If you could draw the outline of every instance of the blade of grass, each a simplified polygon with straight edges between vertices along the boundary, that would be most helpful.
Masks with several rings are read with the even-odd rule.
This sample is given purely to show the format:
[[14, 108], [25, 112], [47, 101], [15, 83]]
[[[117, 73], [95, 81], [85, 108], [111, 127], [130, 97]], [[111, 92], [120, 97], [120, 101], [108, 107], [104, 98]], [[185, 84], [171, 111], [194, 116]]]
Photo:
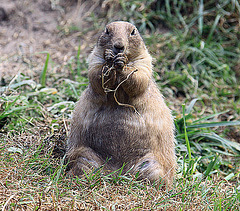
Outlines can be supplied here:
[[5, 116], [4, 117], [5, 113], [10, 109], [8, 108], [11, 108], [20, 97], [20, 95], [18, 95], [14, 100], [13, 102], [12, 102], [8, 105], [7, 106], [4, 110], [0, 115], [0, 119], [4, 118]]
[[81, 47], [79, 44], [77, 54], [77, 76], [80, 76], [81, 75], [80, 66], [80, 59], [79, 59], [81, 51]]
[[230, 141], [226, 139], [221, 137], [218, 135], [214, 133], [203, 133], [201, 134], [197, 134], [194, 138], [200, 137], [204, 137], [210, 140], [219, 142], [223, 145], [227, 147], [227, 148], [234, 149], [240, 152], [240, 144], [236, 142]]
[[47, 53], [47, 56], [43, 70], [40, 77], [40, 82], [43, 87], [47, 86], [46, 85], [46, 76], [49, 60], [50, 55], [51, 54]]
[[209, 43], [212, 38], [212, 36], [216, 28], [220, 18], [221, 18], [221, 15], [218, 14], [216, 17], [213, 25], [208, 36], [206, 43]]
[[32, 108], [36, 106], [32, 105], [29, 105], [27, 106], [21, 106], [13, 108], [12, 109], [7, 111], [8, 112], [4, 112], [4, 113], [0, 115], [0, 120], [12, 114], [15, 114], [16, 112], [24, 110], [24, 111], [28, 108]]
[[203, 27], [203, 9], [204, 7], [203, 0], [200, 0], [199, 7], [199, 17], [198, 21], [199, 27], [199, 31], [200, 35], [202, 35]]
[[186, 114], [189, 114], [192, 109], [194, 105], [197, 101], [199, 99], [195, 98], [197, 99], [193, 99], [190, 103], [186, 110]]
[[210, 173], [214, 167], [216, 163], [219, 156], [218, 154], [214, 159], [215, 160], [211, 160], [211, 161], [207, 167], [206, 172], [205, 170], [204, 174], [206, 178]]
[[188, 152], [189, 159], [191, 160], [191, 150], [189, 141], [186, 128], [185, 113], [185, 104], [182, 105], [183, 113], [184, 127], [184, 131], [186, 144]]
[[187, 128], [206, 128], [213, 127], [228, 126], [235, 126], [240, 125], [240, 121], [224, 121], [220, 122], [212, 122], [208, 123], [194, 124], [187, 126]]
[[228, 112], [228, 110], [214, 114], [209, 115], [205, 117], [203, 117], [192, 122], [195, 123], [200, 122], [204, 120], [207, 120], [214, 117]]
[[169, 0], [165, 0], [166, 9], [167, 11], [167, 15], [170, 17], [172, 17], [171, 11], [170, 7]]
[[64, 162], [66, 157], [66, 153], [63, 158], [61, 160], [61, 164], [57, 171], [57, 173], [54, 179], [55, 184], [57, 184], [61, 174], [63, 170]]
[[17, 83], [11, 84], [7, 86], [2, 87], [0, 88], [0, 92], [4, 92], [5, 91], [8, 89], [15, 89], [19, 87], [24, 85], [28, 85], [34, 89], [36, 86], [36, 82], [32, 80], [24, 80], [22, 81]]

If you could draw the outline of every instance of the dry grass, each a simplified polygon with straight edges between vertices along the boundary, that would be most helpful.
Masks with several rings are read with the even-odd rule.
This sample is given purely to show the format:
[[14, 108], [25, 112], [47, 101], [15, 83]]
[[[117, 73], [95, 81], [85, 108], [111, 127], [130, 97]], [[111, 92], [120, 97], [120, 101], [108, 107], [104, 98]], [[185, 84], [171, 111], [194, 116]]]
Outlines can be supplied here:
[[[133, 209], [142, 210], [150, 210], [154, 209], [161, 210], [208, 210], [216, 209], [219, 202], [223, 207], [224, 203], [230, 210], [234, 210], [239, 208], [239, 194], [234, 184], [223, 180], [215, 176], [203, 179], [196, 177], [185, 178], [179, 173], [172, 189], [166, 190], [159, 189], [155, 186], [143, 181], [137, 181], [130, 175], [120, 175], [116, 177], [112, 177], [102, 174], [101, 170], [97, 170], [80, 178], [75, 177], [71, 175], [67, 175], [66, 163], [64, 155], [64, 144], [66, 140], [65, 129], [52, 133], [50, 128], [45, 127], [36, 127], [31, 129], [31, 132], [27, 132], [14, 136], [10, 134], [6, 135], [1, 143], [0, 166], [0, 205], [3, 210], [109, 210], [129, 210]], [[10, 152], [11, 147], [15, 147], [15, 149], [22, 149], [23, 145], [25, 150], [21, 151]], [[231, 207], [226, 205], [230, 203]]]
[[[136, 113], [140, 115], [139, 113], [133, 105], [122, 103], [117, 99], [117, 92], [120, 86], [124, 83], [129, 79], [131, 75], [138, 71], [137, 68], [136, 68], [127, 75], [126, 78], [119, 82], [115, 89], [111, 89], [109, 86], [109, 84], [111, 84], [110, 86], [113, 86], [112, 81], [114, 81], [115, 74], [117, 74], [113, 63], [114, 59], [119, 55], [114, 56], [114, 54], [111, 50], [107, 49], [107, 53], [105, 53], [105, 58], [107, 62], [103, 65], [102, 70], [102, 76], [101, 74], [102, 80], [102, 87], [105, 93], [113, 93], [113, 96], [115, 101], [118, 105], [132, 108]], [[129, 68], [128, 65], [124, 65], [123, 70], [124, 71], [127, 69], [125, 68]], [[121, 55], [127, 60], [128, 59], [126, 55], [125, 54]]]

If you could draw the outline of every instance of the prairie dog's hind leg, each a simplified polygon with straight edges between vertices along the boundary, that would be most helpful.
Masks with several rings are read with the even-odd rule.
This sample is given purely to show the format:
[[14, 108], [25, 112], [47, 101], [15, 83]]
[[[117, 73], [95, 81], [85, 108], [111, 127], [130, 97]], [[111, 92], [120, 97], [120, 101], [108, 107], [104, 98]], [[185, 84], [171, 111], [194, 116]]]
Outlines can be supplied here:
[[99, 168], [103, 166], [105, 167], [104, 169], [108, 167], [107, 161], [102, 159], [94, 150], [89, 147], [81, 147], [77, 148], [68, 152], [68, 157], [70, 161], [69, 166], [70, 164], [71, 171], [69, 172], [79, 176], [85, 173], [91, 172], [94, 168], [95, 169]]
[[145, 156], [138, 160], [136, 164], [134, 165], [132, 173], [135, 174], [133, 175], [139, 174], [138, 178], [141, 179], [147, 178], [150, 182], [159, 182], [164, 181], [164, 183], [169, 183], [167, 175], [165, 175], [165, 173], [164, 168], [151, 152], [145, 155]]

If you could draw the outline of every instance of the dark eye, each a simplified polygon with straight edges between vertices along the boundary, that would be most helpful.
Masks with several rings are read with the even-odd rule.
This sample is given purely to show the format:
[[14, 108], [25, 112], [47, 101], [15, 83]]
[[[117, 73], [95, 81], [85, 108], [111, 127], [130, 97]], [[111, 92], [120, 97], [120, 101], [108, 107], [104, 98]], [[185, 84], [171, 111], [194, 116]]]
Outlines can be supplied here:
[[109, 35], [109, 31], [106, 27], [105, 32], [105, 34]]
[[131, 37], [132, 36], [136, 34], [136, 29], [133, 29], [131, 33]]

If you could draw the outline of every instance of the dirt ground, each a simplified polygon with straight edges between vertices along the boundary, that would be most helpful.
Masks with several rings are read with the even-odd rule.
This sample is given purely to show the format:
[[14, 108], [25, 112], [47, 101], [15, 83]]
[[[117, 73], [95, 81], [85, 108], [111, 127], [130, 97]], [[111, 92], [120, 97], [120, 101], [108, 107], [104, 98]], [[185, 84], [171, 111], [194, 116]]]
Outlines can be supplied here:
[[[61, 68], [69, 61], [72, 56], [77, 55], [77, 51], [79, 44], [81, 47], [81, 56], [84, 56], [90, 52], [98, 36], [98, 31], [90, 30], [83, 30], [86, 29], [91, 28], [85, 20], [97, 6], [98, 8], [100, 1], [54, 0], [39, 0], [35, 1], [31, 0], [0, 0], [0, 78], [10, 78], [19, 73], [31, 75], [35, 72], [41, 71], [43, 67], [46, 55], [40, 52], [49, 52], [51, 59], [56, 65], [55, 71], [61, 71]], [[76, 27], [80, 30], [70, 30], [72, 26]]]

